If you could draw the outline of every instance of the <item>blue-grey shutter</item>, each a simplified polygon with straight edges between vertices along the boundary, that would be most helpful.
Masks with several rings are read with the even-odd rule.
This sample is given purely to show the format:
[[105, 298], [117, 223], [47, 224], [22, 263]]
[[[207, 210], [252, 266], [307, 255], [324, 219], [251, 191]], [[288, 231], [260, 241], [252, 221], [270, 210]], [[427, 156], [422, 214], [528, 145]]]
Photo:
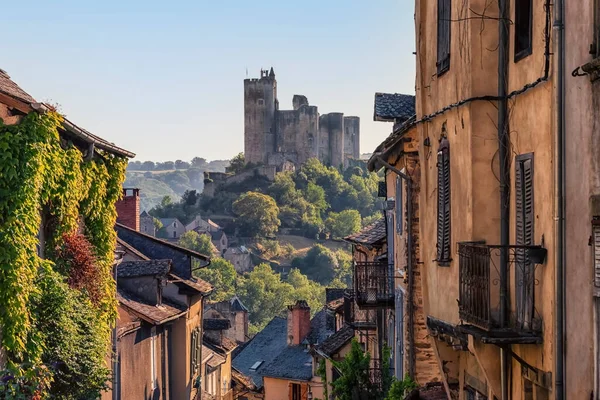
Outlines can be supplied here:
[[451, 0], [438, 0], [438, 14], [437, 37], [437, 73], [440, 74], [448, 70], [450, 65], [450, 49], [451, 27]]
[[403, 182], [401, 178], [397, 176], [396, 181], [396, 230], [399, 235], [403, 235], [403, 223], [404, 219], [403, 208]]
[[392, 210], [388, 210], [390, 211], [386, 211], [387, 233], [387, 248], [388, 270], [388, 278], [387, 276], [388, 284], [388, 291], [387, 295], [390, 295], [394, 293], [394, 278], [395, 272], [395, 264], [394, 227], [394, 214]]
[[451, 248], [450, 244], [451, 234], [451, 226], [450, 222], [451, 218], [450, 201], [451, 196], [450, 189], [450, 164], [449, 147], [447, 139], [442, 139], [437, 157], [437, 167], [438, 203], [437, 226], [437, 253], [436, 257], [438, 262], [449, 262], [451, 258]]

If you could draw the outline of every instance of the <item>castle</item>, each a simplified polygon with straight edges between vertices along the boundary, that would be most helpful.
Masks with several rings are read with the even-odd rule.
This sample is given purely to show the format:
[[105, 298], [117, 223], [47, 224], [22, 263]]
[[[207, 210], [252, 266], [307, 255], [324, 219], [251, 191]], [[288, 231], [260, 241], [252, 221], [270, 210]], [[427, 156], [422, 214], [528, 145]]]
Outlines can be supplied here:
[[309, 105], [307, 98], [302, 95], [293, 95], [293, 110], [280, 110], [277, 95], [277, 84], [273, 67], [269, 71], [262, 69], [260, 79], [244, 79], [244, 111], [245, 117], [244, 144], [245, 160], [249, 163], [276, 166], [278, 171], [294, 169], [311, 158], [317, 158], [326, 165], [347, 167], [350, 161], [359, 159], [360, 117], [346, 116], [340, 113], [319, 114], [317, 106]]

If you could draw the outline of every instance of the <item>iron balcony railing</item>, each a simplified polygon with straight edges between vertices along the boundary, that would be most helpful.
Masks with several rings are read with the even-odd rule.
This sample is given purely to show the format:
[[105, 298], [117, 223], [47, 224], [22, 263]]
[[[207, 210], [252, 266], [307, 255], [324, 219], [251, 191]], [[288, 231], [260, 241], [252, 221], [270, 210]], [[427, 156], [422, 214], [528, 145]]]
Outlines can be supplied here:
[[[536, 266], [544, 262], [546, 250], [539, 246], [505, 246], [487, 245], [483, 242], [463, 242], [458, 244], [459, 266], [459, 315], [463, 323], [470, 324], [485, 330], [511, 331], [518, 333], [527, 333], [538, 332], [541, 328], [541, 319], [536, 309], [535, 298], [535, 287], [540, 283], [535, 274]], [[504, 291], [507, 299], [516, 299], [510, 308], [507, 301], [507, 316], [504, 324], [500, 319], [500, 307], [501, 299], [500, 294]], [[500, 282], [500, 254], [506, 251], [507, 261], [506, 282]]]
[[376, 388], [381, 389], [385, 379], [391, 380], [391, 378], [394, 374], [394, 369], [388, 364], [387, 369], [381, 359], [370, 359], [369, 379], [372, 385]]
[[373, 307], [394, 307], [394, 286], [393, 265], [388, 265], [388, 262], [376, 261], [374, 262], [355, 262], [354, 267], [354, 287], [355, 299], [358, 306], [362, 308]]
[[359, 330], [368, 330], [376, 328], [377, 318], [377, 309], [360, 309], [356, 303], [354, 291], [348, 289], [344, 294], [344, 319], [347, 324], [352, 327]]

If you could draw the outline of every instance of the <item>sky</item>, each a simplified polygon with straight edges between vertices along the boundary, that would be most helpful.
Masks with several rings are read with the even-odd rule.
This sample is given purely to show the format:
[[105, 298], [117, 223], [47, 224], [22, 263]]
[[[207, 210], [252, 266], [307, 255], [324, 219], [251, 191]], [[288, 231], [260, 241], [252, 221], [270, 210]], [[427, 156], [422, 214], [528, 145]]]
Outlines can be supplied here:
[[230, 158], [243, 150], [243, 79], [259, 77], [260, 68], [275, 68], [280, 109], [291, 109], [293, 94], [302, 94], [323, 113], [340, 112], [361, 117], [361, 153], [371, 152], [391, 131], [391, 123], [373, 121], [374, 92], [393, 92], [414, 94], [415, 73], [414, 0], [293, 0], [225, 1], [185, 0], [158, 1], [150, 0], [57, 0], [53, 1], [31, 0], [4, 4], [0, 34], [2, 38], [0, 68], [37, 100], [54, 103], [74, 123], [136, 154], [136, 160], [189, 160], [196, 156], [210, 160]]

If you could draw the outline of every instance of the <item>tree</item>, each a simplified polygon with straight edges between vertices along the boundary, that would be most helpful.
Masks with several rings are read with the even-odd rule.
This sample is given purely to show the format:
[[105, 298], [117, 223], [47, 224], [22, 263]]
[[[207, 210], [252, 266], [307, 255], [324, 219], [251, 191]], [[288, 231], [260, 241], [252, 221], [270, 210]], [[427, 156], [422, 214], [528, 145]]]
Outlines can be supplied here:
[[332, 251], [321, 245], [317, 244], [311, 248], [303, 258], [297, 258], [292, 261], [292, 266], [299, 269], [302, 273], [307, 275], [311, 279], [323, 284], [327, 284], [334, 278], [335, 272], [339, 267], [338, 261], [335, 255]]
[[153, 223], [157, 232], [159, 230], [164, 227], [163, 226], [163, 225], [159, 218], [153, 217]]
[[233, 212], [238, 216], [237, 220], [240, 226], [240, 231], [245, 236], [264, 237], [271, 236], [276, 233], [280, 225], [280, 221], [278, 217], [279, 209], [275, 201], [272, 197], [256, 192], [247, 192], [233, 203]]
[[334, 362], [334, 366], [339, 372], [341, 376], [336, 380], [332, 382], [332, 393], [335, 398], [339, 400], [367, 400], [376, 399], [375, 393], [376, 389], [375, 385], [371, 382], [369, 373], [370, 367], [370, 354], [363, 352], [357, 340], [353, 339], [351, 343], [351, 349], [342, 361], [338, 362]]
[[186, 169], [190, 168], [190, 163], [180, 160], [176, 160], [175, 163], [175, 169], [179, 169], [178, 170], [182, 169]]
[[361, 229], [361, 218], [360, 213], [356, 210], [351, 209], [349, 210], [345, 210], [339, 213], [331, 212], [325, 222], [327, 228], [335, 238], [341, 238], [357, 232]]
[[166, 170], [171, 170], [175, 169], [175, 165], [173, 161], [166, 161], [163, 163], [165, 171]]
[[153, 171], [155, 167], [155, 163], [152, 161], [144, 161], [141, 166], [141, 170], [148, 171]]
[[188, 231], [181, 235], [179, 241], [179, 245], [186, 248], [208, 256], [217, 256], [219, 253], [217, 249], [213, 244], [211, 240], [211, 236], [208, 234], [199, 234], [194, 231]]
[[318, 210], [323, 213], [329, 206], [326, 200], [325, 196], [325, 192], [323, 188], [319, 186], [312, 182], [309, 182], [305, 190], [304, 195], [305, 199], [310, 203]]
[[194, 272], [197, 277], [211, 283], [215, 288], [211, 296], [211, 300], [218, 302], [231, 299], [236, 290], [236, 278], [237, 274], [232, 264], [228, 261], [222, 258], [213, 258], [209, 266], [205, 268], [199, 269]]
[[198, 157], [194, 157], [191, 161], [191, 165], [194, 167], [198, 168], [205, 167], [207, 163], [207, 160], [204, 158]]
[[161, 201], [161, 206], [164, 207], [168, 206], [168, 205], [172, 204], [172, 200], [170, 196], [164, 196]]
[[243, 171], [245, 166], [246, 166], [245, 157], [243, 152], [239, 153], [239, 154], [232, 158], [230, 162], [229, 171], [235, 174], [239, 173]]

